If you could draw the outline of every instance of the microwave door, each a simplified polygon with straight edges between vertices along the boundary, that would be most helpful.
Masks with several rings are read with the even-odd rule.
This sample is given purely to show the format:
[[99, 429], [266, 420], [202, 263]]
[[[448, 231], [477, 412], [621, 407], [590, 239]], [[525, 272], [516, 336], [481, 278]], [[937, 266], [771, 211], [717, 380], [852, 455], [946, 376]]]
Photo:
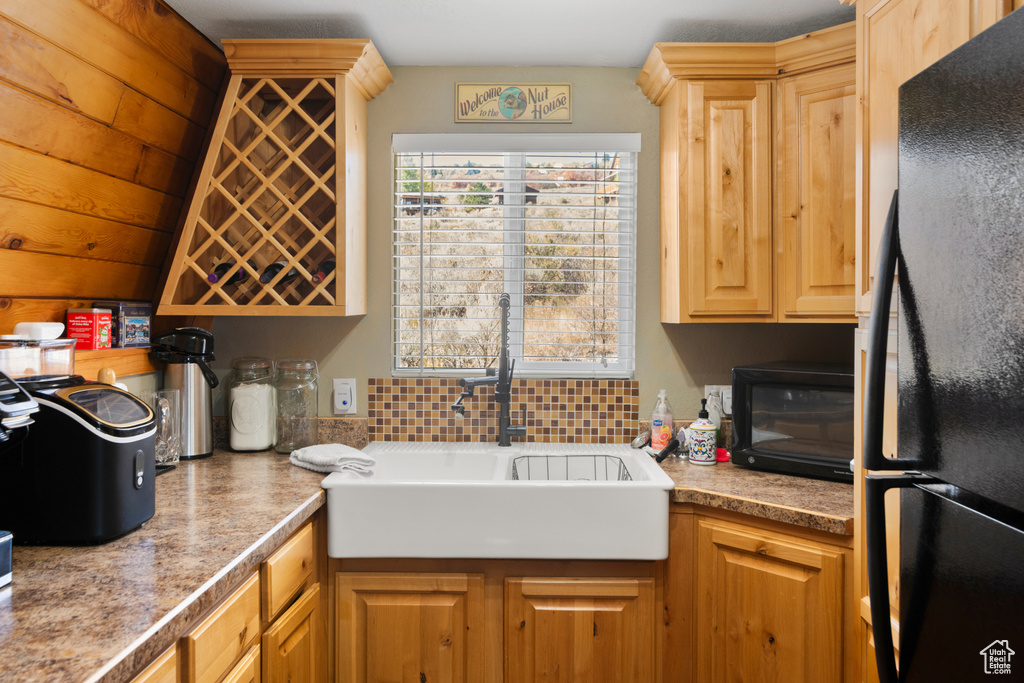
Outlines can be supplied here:
[[[737, 465], [792, 474], [852, 482], [854, 476], [849, 466], [853, 455], [854, 423], [852, 374], [838, 368], [816, 369], [794, 366], [765, 365], [734, 369], [733, 462]], [[737, 394], [744, 399], [739, 403], [734, 402]]]

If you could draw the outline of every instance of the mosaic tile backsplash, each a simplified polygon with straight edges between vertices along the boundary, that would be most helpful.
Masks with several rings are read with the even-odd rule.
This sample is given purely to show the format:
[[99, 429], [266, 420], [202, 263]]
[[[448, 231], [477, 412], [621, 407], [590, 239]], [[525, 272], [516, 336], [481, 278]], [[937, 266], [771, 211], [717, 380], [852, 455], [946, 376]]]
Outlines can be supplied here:
[[[512, 382], [510, 410], [514, 425], [522, 422], [522, 409], [526, 409], [527, 441], [598, 443], [628, 443], [635, 435], [638, 417], [639, 383], [633, 380], [551, 380], [517, 379]], [[499, 407], [493, 400], [493, 386], [478, 387], [473, 397], [465, 399], [465, 419], [457, 420], [450, 407], [463, 392], [457, 379], [389, 378], [370, 378], [368, 390], [368, 441], [493, 441], [497, 439]]]

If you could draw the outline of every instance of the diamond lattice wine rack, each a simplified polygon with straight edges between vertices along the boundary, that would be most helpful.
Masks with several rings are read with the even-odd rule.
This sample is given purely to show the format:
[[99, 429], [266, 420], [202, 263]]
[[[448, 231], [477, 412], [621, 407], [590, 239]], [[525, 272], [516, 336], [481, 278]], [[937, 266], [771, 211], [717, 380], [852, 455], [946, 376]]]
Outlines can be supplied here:
[[174, 256], [166, 270], [166, 278], [157, 313], [163, 315], [352, 315], [365, 313], [365, 215], [366, 103], [390, 84], [392, 76], [369, 40], [225, 40], [224, 45], [232, 75], [181, 228]]

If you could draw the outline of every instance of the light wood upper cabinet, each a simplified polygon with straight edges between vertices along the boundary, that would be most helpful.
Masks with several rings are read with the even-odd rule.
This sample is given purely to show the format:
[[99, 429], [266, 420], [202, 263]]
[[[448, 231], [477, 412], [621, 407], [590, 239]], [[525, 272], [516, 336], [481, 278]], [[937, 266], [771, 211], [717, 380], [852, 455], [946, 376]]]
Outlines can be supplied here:
[[[661, 306], [662, 322], [786, 321], [853, 321], [853, 258], [853, 93], [854, 26], [846, 24], [778, 43], [740, 44], [656, 44], [636, 83], [661, 111]], [[797, 216], [786, 225], [779, 224], [782, 216]]]
[[650, 578], [507, 578], [505, 582], [505, 683], [538, 683], [542, 681], [585, 681], [590, 682], [655, 681], [655, 599], [654, 580]]
[[844, 680], [844, 590], [849, 551], [793, 537], [722, 521], [697, 517], [695, 588], [696, 604], [695, 681], [786, 681], [792, 683], [840, 682]]
[[872, 282], [877, 270], [876, 252], [893, 192], [897, 186], [898, 132], [898, 88], [902, 83], [996, 22], [1012, 10], [1011, 0], [861, 0], [857, 5], [857, 84], [860, 101], [857, 135], [859, 149], [857, 215], [858, 236], [857, 243], [857, 314], [866, 315], [870, 312]]
[[854, 169], [856, 102], [854, 65], [850, 64], [787, 78], [780, 79], [778, 173], [776, 236], [778, 241], [779, 319], [800, 320], [808, 317], [827, 318], [849, 321], [854, 305], [855, 277], [855, 178]]
[[683, 275], [677, 279], [688, 316], [721, 315], [768, 316], [772, 311], [771, 171], [771, 127], [772, 81], [687, 81], [679, 86], [685, 89], [680, 116], [684, 137], [679, 156], [686, 161], [681, 171], [680, 233], [686, 236]]
[[354, 573], [338, 572], [336, 576], [337, 680], [346, 683], [371, 683], [379, 681], [442, 681], [448, 683], [474, 683], [484, 680], [484, 577], [480, 574]]
[[[393, 80], [390, 72], [369, 40], [224, 40], [231, 76], [179, 231], [173, 256], [164, 271], [165, 280], [156, 313], [163, 315], [353, 315], [366, 313], [366, 104]], [[284, 265], [264, 282], [259, 278], [274, 263]], [[221, 264], [227, 268], [211, 281], [210, 275]]]

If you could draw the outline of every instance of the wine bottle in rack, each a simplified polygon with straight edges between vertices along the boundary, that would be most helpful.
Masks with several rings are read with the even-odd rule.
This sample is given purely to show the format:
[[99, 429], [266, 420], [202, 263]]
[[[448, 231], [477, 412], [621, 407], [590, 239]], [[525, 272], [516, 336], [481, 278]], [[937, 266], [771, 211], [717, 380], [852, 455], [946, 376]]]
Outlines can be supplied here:
[[[286, 261], [279, 261], [269, 264], [264, 270], [259, 279], [261, 283], [265, 284], [270, 282], [277, 274], [288, 265]], [[298, 276], [298, 272], [293, 266], [283, 277], [277, 284], [283, 284], [290, 281]]]
[[329, 274], [335, 270], [336, 266], [336, 260], [329, 258], [321, 262], [316, 273], [312, 276], [311, 280], [313, 284], [317, 284], [326, 278]]
[[[207, 277], [208, 282], [215, 283], [223, 279], [228, 270], [235, 265], [235, 261], [226, 261], [217, 265], [212, 272], [209, 273]], [[249, 278], [249, 272], [244, 268], [238, 268], [223, 285], [234, 285], [243, 282]], [[250, 259], [249, 264], [255, 271], [255, 266]]]

